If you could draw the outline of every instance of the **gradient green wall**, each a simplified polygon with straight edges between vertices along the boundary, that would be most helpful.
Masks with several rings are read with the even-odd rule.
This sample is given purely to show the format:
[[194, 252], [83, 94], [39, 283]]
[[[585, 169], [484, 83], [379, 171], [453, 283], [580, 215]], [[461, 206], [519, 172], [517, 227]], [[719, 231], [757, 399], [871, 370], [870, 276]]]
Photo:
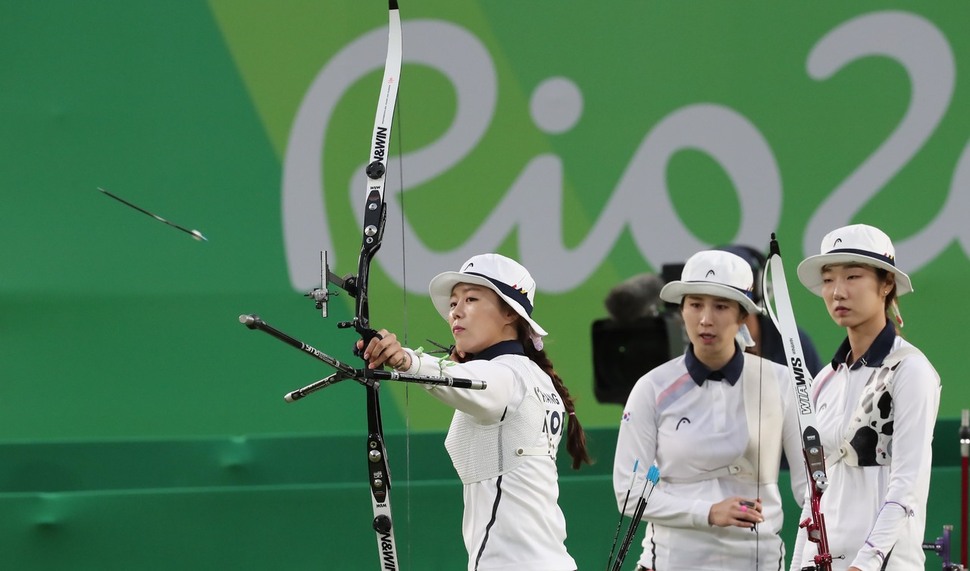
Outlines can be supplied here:
[[[338, 275], [355, 270], [365, 160], [384, 55], [387, 15], [380, 2], [187, 2], [0, 2], [0, 534], [0, 569], [370, 568], [373, 546], [366, 496], [356, 447], [366, 431], [361, 387], [345, 383], [288, 406], [281, 395], [327, 374], [326, 367], [237, 322], [249, 312], [339, 358], [351, 359], [352, 334], [334, 325], [351, 311], [346, 295], [335, 299], [326, 322], [303, 295], [319, 274], [319, 249], [327, 248]], [[960, 0], [922, 4], [879, 2], [641, 3], [454, 2], [419, 0], [402, 4], [405, 58], [388, 183], [389, 217], [384, 247], [374, 265], [372, 315], [376, 325], [400, 331], [413, 346], [449, 337], [424, 295], [427, 278], [482, 250], [497, 250], [523, 260], [539, 281], [536, 317], [551, 334], [548, 346], [593, 434], [598, 467], [562, 479], [572, 547], [583, 567], [599, 565], [615, 524], [607, 474], [620, 407], [594, 402], [589, 325], [606, 314], [602, 301], [613, 284], [716, 243], [743, 242], [762, 248], [777, 231], [791, 277], [797, 260], [814, 252], [822, 232], [847, 222], [875, 223], [895, 237], [899, 264], [912, 275], [917, 293], [902, 300], [906, 336], [924, 350], [940, 371], [944, 386], [928, 540], [942, 523], [958, 523], [954, 421], [970, 402], [961, 374], [970, 244], [970, 113], [966, 111], [970, 5]], [[415, 390], [395, 385], [382, 390], [394, 475], [407, 494], [395, 495], [395, 516], [410, 545], [406, 569], [455, 568], [462, 559], [459, 528], [460, 492], [440, 443], [451, 413]], [[841, 339], [818, 299], [795, 284], [792, 293], [797, 318], [825, 356]], [[100, 194], [100, 186], [208, 236], [200, 243]]]

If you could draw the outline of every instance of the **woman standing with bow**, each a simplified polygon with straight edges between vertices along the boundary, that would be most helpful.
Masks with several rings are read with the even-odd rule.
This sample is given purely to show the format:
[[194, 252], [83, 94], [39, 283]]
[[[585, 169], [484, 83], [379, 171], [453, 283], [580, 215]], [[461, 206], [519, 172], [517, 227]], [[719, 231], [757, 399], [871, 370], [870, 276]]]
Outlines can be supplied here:
[[[831, 569], [859, 571], [923, 569], [925, 557], [922, 549], [931, 467], [931, 443], [939, 405], [939, 376], [924, 354], [896, 333], [891, 313], [902, 327], [897, 297], [913, 291], [909, 276], [896, 268], [894, 247], [889, 237], [876, 227], [859, 224], [836, 229], [822, 239], [820, 254], [805, 259], [797, 268], [799, 281], [822, 299], [832, 320], [846, 331], [847, 336], [830, 363], [817, 376], [812, 390], [818, 427], [825, 452], [829, 485], [821, 500], [831, 552], [836, 558]], [[791, 566], [794, 571], [811, 564], [815, 551], [800, 529]]]
[[[726, 251], [702, 251], [692, 256], [684, 266], [681, 280], [666, 284], [659, 295], [665, 301], [679, 304], [690, 344], [686, 353], [648, 372], [636, 383], [627, 401], [619, 431], [613, 475], [614, 489], [619, 508], [631, 516], [632, 503], [625, 502], [633, 466], [657, 464], [661, 477], [642, 516], [648, 524], [637, 569], [711, 571], [730, 569], [776, 570], [785, 563], [785, 547], [779, 535], [783, 517], [778, 478], [782, 448], [791, 463], [801, 462], [801, 441], [788, 371], [782, 366], [743, 351], [752, 342], [743, 323], [747, 315], [761, 310], [752, 300], [753, 274], [747, 261]], [[804, 470], [792, 471], [792, 489], [800, 502], [805, 484]], [[645, 470], [641, 470], [633, 489], [639, 490]]]
[[589, 461], [583, 429], [576, 418], [573, 400], [545, 352], [541, 338], [547, 334], [532, 317], [536, 285], [528, 270], [513, 260], [497, 254], [484, 254], [471, 257], [458, 272], [445, 272], [433, 278], [429, 286], [432, 303], [451, 328], [455, 343], [450, 359], [440, 359], [401, 346], [395, 335], [384, 330], [363, 351], [371, 369], [387, 365], [406, 373], [430, 375], [449, 375], [487, 381], [486, 390], [474, 391], [429, 385], [428, 393], [456, 410], [444, 444], [464, 485], [463, 535], [469, 557], [468, 570], [513, 569], [575, 570], [577, 565], [565, 549], [566, 524], [558, 503], [558, 474], [555, 460], [564, 427], [568, 429], [566, 448], [572, 457], [574, 469]]

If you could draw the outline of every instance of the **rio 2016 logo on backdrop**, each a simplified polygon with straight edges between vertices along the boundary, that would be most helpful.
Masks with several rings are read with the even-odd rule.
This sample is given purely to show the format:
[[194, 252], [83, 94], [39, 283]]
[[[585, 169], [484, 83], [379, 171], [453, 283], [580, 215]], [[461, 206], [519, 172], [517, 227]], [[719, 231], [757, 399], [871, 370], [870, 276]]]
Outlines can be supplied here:
[[[772, 231], [786, 232], [782, 222], [804, 227], [799, 254], [815, 254], [819, 238], [830, 229], [850, 222], [922, 148], [951, 108], [957, 65], [948, 40], [933, 23], [913, 13], [876, 11], [849, 19], [828, 30], [805, 54], [805, 74], [820, 83], [870, 58], [889, 60], [907, 76], [912, 96], [894, 128], [860, 155], [856, 167], [832, 188], [816, 190], [822, 201], [813, 211], [784, 216], [787, 174], [772, 143], [755, 120], [729, 105], [715, 101], [686, 102], [647, 126], [637, 148], [622, 150], [630, 156], [617, 183], [592, 190], [609, 196], [576, 245], [566, 245], [563, 229], [571, 224], [564, 209], [565, 170], [596, 165], [565, 166], [563, 158], [552, 151], [522, 158], [525, 163], [507, 188], [494, 188], [489, 172], [475, 172], [468, 185], [495, 198], [492, 208], [474, 228], [462, 223], [460, 195], [470, 189], [454, 189], [455, 204], [441, 205], [443, 217], [454, 206], [459, 213], [435, 229], [413, 227], [395, 198], [388, 199], [388, 223], [402, 222], [402, 230], [385, 235], [385, 248], [399, 250], [402, 238], [410, 276], [405, 284], [403, 259], [391, 254], [377, 260], [396, 285], [421, 293], [430, 277], [444, 268], [454, 268], [474, 253], [497, 250], [513, 233], [518, 237], [518, 258], [532, 270], [542, 290], [563, 293], [582, 285], [607, 259], [623, 233], [628, 231], [647, 268], [657, 268], [710, 246], [691, 229], [704, 222], [690, 219], [695, 210], [676, 207], [666, 174], [673, 156], [686, 149], [702, 153], [724, 170], [736, 194], [739, 216], [731, 242], [761, 245]], [[290, 280], [297, 290], [319, 284], [319, 271], [310, 263], [322, 248], [330, 251], [333, 263], [337, 256], [325, 196], [335, 192], [345, 194], [361, 219], [363, 164], [345, 187], [327, 188], [322, 181], [329, 161], [323, 146], [333, 113], [347, 89], [362, 77], [383, 66], [387, 30], [378, 28], [348, 43], [326, 62], [304, 95], [287, 141], [282, 180], [283, 225]], [[446, 132], [426, 146], [399, 158], [407, 175], [402, 194], [432, 182], [471, 155], [493, 124], [500, 86], [492, 51], [468, 29], [444, 20], [405, 21], [405, 66], [426, 66], [443, 75], [453, 87], [457, 101], [455, 115]], [[956, 218], [970, 211], [970, 150], [967, 146], [948, 173], [940, 173], [931, 182], [937, 195], [947, 176], [951, 180], [943, 204], [908, 237], [897, 240], [897, 251], [908, 272], [918, 271], [955, 241], [970, 252], [970, 230]], [[528, 98], [531, 123], [520, 128], [562, 137], [579, 122], [589, 105], [582, 85], [564, 76], [553, 76], [540, 80]], [[465, 238], [458, 246], [444, 249], [436, 244], [436, 235], [457, 233]], [[629, 86], [629, 81], [617, 81], [617, 90]], [[643, 94], [649, 106], [650, 89]]]

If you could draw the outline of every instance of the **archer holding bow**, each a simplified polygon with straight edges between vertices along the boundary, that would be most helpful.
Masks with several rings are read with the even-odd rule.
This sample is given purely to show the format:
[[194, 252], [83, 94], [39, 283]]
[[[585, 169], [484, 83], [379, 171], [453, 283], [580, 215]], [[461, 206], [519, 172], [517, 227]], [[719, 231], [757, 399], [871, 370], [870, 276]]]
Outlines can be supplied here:
[[[712, 250], [699, 252], [686, 261], [680, 280], [666, 284], [659, 295], [665, 301], [679, 304], [690, 344], [684, 354], [654, 369], [638, 380], [626, 403], [618, 435], [613, 480], [618, 507], [623, 511], [631, 467], [638, 458], [641, 465], [657, 465], [661, 478], [641, 516], [648, 524], [637, 569], [720, 571], [727, 569], [779, 569], [785, 562], [785, 548], [779, 534], [784, 520], [778, 481], [782, 449], [793, 466], [801, 462], [802, 450], [793, 390], [785, 367], [743, 351], [752, 342], [743, 323], [748, 314], [762, 311], [752, 300], [753, 274], [747, 262], [733, 253]], [[791, 491], [800, 504], [807, 478], [803, 470], [793, 470]], [[633, 515], [627, 501], [627, 516]]]
[[528, 270], [510, 258], [496, 254], [481, 254], [468, 259], [459, 272], [445, 272], [432, 279], [429, 288], [433, 305], [450, 326], [456, 345], [445, 360], [402, 347], [396, 336], [384, 330], [365, 347], [357, 342], [371, 369], [388, 365], [399, 371], [420, 375], [470, 376], [487, 381], [486, 390], [474, 391], [428, 386], [429, 394], [456, 410], [444, 444], [464, 486], [464, 512], [462, 526], [469, 570], [521, 569], [574, 570], [578, 567], [565, 548], [566, 529], [564, 516], [558, 504], [558, 474], [555, 459], [564, 430], [573, 469], [590, 462], [583, 430], [575, 415], [573, 400], [542, 347], [546, 331], [532, 318], [536, 285]]
[[[801, 284], [823, 299], [832, 321], [847, 331], [846, 339], [817, 377], [812, 390], [822, 445], [827, 454], [825, 465], [830, 484], [820, 502], [827, 526], [830, 553], [845, 556], [832, 562], [832, 571], [907, 571], [924, 568], [923, 540], [931, 469], [931, 443], [939, 405], [940, 377], [926, 357], [898, 334], [891, 316], [902, 326], [897, 297], [913, 291], [909, 276], [896, 267], [894, 246], [887, 235], [875, 227], [859, 224], [833, 230], [822, 239], [820, 254], [806, 258], [796, 269]], [[791, 570], [799, 570], [811, 563], [813, 554], [803, 528], [798, 535]]]

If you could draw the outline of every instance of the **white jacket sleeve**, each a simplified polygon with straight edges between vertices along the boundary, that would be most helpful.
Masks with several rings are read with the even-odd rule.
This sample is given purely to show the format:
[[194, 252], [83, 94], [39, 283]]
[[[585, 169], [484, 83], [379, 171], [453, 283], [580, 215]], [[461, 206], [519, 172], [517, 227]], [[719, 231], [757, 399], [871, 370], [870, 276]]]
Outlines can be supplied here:
[[782, 443], [785, 456], [789, 466], [791, 488], [794, 499], [800, 507], [804, 505], [807, 491], [808, 479], [807, 472], [804, 466], [800, 421], [790, 376], [786, 368], [780, 372], [781, 377], [779, 387], [784, 418], [783, 425]]
[[500, 420], [505, 411], [512, 403], [513, 397], [520, 392], [516, 388], [519, 381], [511, 367], [492, 361], [471, 361], [467, 363], [459, 363], [425, 354], [419, 354], [409, 349], [405, 349], [411, 357], [411, 367], [405, 372], [417, 375], [459, 377], [486, 381], [487, 385], [483, 390], [464, 389], [437, 385], [424, 385], [430, 395], [453, 408], [461, 411], [484, 423], [492, 423]]
[[[792, 552], [790, 571], [800, 571], [802, 568], [802, 562], [805, 556], [804, 554], [805, 550], [814, 549], [814, 544], [808, 540], [806, 528], [798, 527], [796, 535], [796, 540]], [[810, 493], [806, 487], [802, 502], [802, 508], [799, 517], [799, 523], [810, 517], [810, 503], [809, 499]]]

